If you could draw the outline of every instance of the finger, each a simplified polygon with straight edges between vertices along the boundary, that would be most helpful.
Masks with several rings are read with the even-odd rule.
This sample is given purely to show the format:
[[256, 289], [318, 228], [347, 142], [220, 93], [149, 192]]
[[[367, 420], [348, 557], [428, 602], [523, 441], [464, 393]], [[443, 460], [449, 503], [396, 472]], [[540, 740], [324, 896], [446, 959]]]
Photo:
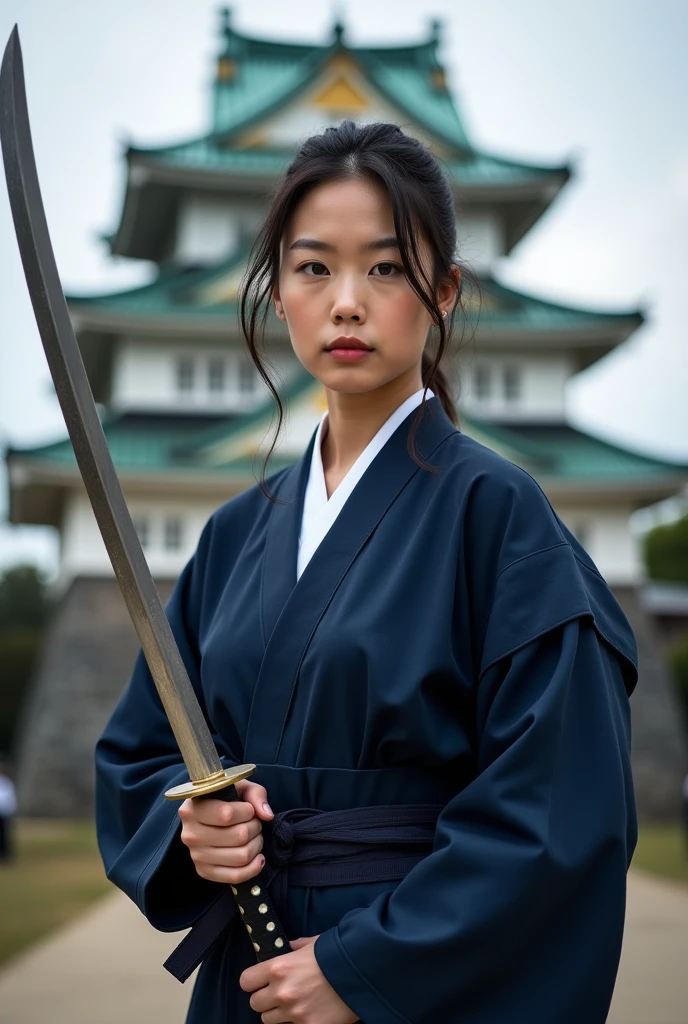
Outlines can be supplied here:
[[265, 962], [250, 966], [241, 973], [239, 980], [241, 989], [248, 992], [253, 992], [268, 985], [270, 980], [270, 966], [269, 962]]
[[243, 846], [262, 833], [262, 823], [254, 817], [248, 821], [225, 827], [208, 826], [195, 822], [184, 822], [181, 835], [182, 842], [190, 849], [201, 849], [235, 847]]
[[260, 1014], [269, 1011], [273, 1011], [279, 1009], [279, 1002], [274, 991], [269, 985], [253, 992], [249, 1000], [249, 1004], [254, 1011]]
[[237, 847], [212, 848], [210, 853], [214, 863], [222, 866], [243, 868], [249, 865], [260, 853], [263, 847], [263, 837], [261, 833], [247, 843]]
[[200, 862], [194, 857], [194, 861], [197, 874], [208, 880], [225, 884], [235, 885], [249, 880], [259, 875], [265, 863], [264, 855], [259, 855], [244, 868], [234, 867], [226, 867]]
[[251, 804], [243, 801], [225, 802], [212, 797], [200, 799], [185, 800], [178, 810], [182, 821], [193, 821], [208, 826], [221, 827], [249, 820], [255, 816], [255, 811]]
[[274, 814], [269, 804], [265, 787], [256, 783], [253, 783], [248, 780], [243, 780], [235, 785], [241, 800], [248, 802], [252, 805], [257, 816], [264, 820], [268, 820], [272, 818]]
[[196, 864], [212, 867], [233, 868], [246, 868], [262, 850], [263, 838], [260, 834], [248, 843], [238, 847], [225, 846], [221, 847], [205, 847], [187, 843]]
[[283, 1024], [288, 1023], [286, 1015], [287, 1011], [279, 1006], [275, 1009], [266, 1011], [262, 1014], [262, 1024]]
[[292, 950], [296, 950], [301, 948], [305, 946], [313, 944], [320, 935], [315, 935], [317, 936], [303, 937], [296, 939], [290, 940], [290, 945]]

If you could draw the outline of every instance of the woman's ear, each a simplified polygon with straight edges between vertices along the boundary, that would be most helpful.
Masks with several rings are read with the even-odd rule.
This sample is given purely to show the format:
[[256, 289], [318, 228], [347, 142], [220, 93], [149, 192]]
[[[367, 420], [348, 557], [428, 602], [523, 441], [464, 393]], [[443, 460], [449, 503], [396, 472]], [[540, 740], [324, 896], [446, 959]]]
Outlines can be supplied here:
[[277, 284], [274, 284], [272, 291], [272, 298], [274, 303], [276, 315], [280, 320], [285, 321], [286, 319], [281, 301], [279, 295], [279, 289]]
[[449, 313], [453, 307], [461, 289], [461, 269], [456, 265], [452, 264], [450, 272], [450, 278], [445, 281], [438, 289], [438, 305], [443, 312]]

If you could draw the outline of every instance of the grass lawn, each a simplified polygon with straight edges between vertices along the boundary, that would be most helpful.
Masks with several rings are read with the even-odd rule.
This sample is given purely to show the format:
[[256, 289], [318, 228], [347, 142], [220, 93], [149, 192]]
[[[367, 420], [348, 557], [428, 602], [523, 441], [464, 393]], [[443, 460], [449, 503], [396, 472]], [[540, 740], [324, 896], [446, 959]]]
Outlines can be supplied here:
[[641, 826], [637, 848], [633, 860], [633, 866], [653, 874], [688, 885], [688, 847], [684, 830], [678, 825]]
[[112, 887], [105, 877], [97, 848], [94, 827], [91, 822], [79, 821], [27, 820], [15, 822], [15, 855], [11, 863], [0, 865], [0, 965], [40, 937], [62, 925], [96, 899], [109, 891]]

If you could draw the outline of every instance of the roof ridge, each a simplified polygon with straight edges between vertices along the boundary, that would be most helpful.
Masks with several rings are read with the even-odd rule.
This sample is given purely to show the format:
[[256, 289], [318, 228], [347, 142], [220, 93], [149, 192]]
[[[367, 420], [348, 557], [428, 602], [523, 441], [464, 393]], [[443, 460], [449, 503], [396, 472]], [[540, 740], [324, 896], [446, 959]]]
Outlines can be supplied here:
[[644, 307], [622, 311], [591, 309], [580, 306], [573, 306], [540, 297], [534, 294], [524, 293], [512, 286], [507, 285], [497, 279], [492, 272], [483, 275], [482, 279], [488, 291], [491, 285], [498, 291], [502, 292], [504, 296], [535, 303], [548, 309], [575, 314], [582, 314], [593, 317], [609, 319], [620, 318], [639, 317], [641, 323], [645, 321], [645, 311]]
[[65, 295], [67, 303], [91, 302], [139, 296], [148, 292], [154, 292], [175, 283], [183, 284], [185, 289], [190, 289], [201, 285], [219, 274], [226, 273], [246, 259], [250, 251], [251, 245], [247, 244], [216, 264], [190, 267], [174, 266], [160, 270], [154, 279], [144, 284], [120, 291], [96, 293], [89, 295]]
[[[268, 415], [272, 415], [274, 411], [274, 397], [270, 394], [263, 403], [250, 413], [231, 424], [219, 424], [210, 429], [205, 437], [196, 438], [182, 449], [186, 452], [194, 452], [198, 454], [213, 447], [217, 443], [222, 443], [239, 434], [249, 429]], [[287, 383], [280, 395], [281, 400], [287, 403], [297, 398], [311, 387], [315, 387], [319, 383], [311, 374], [304, 370], [296, 375], [291, 381]]]
[[333, 24], [329, 42], [292, 41], [281, 39], [274, 39], [251, 35], [234, 27], [227, 18], [222, 30], [225, 35], [257, 49], [273, 49], [277, 51], [312, 49], [326, 50], [336, 46], [351, 53], [374, 50], [392, 53], [408, 51], [413, 52], [425, 49], [436, 48], [439, 41], [439, 22], [433, 21], [430, 26], [430, 35], [421, 42], [397, 44], [373, 44], [365, 46], [351, 46], [346, 40], [346, 26], [338, 17]]

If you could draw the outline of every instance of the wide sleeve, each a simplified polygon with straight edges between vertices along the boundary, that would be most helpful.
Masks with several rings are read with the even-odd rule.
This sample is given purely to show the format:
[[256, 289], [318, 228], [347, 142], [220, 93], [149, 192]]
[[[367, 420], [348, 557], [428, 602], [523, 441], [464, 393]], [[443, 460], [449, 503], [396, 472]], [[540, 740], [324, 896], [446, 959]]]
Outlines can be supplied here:
[[[186, 847], [180, 842], [179, 802], [164, 799], [165, 790], [189, 778], [145, 659], [139, 652], [131, 680], [97, 744], [95, 753], [96, 775], [96, 823], [99, 846], [108, 878], [131, 898], [156, 928], [173, 931], [190, 926], [217, 894], [219, 886], [198, 876]], [[204, 530], [195, 553], [180, 576], [165, 611], [193, 687], [203, 709], [198, 633], [205, 595], [205, 572], [213, 526], [212, 519]]]
[[517, 1020], [535, 1024], [601, 1024], [606, 1019], [619, 961], [624, 919], [626, 874], [636, 839], [636, 822], [630, 762], [630, 713], [628, 695], [636, 679], [634, 640], [630, 628], [609, 589], [592, 565], [579, 560], [555, 520], [543, 549], [527, 553], [512, 545], [505, 531], [500, 565], [484, 563], [485, 573], [491, 573], [489, 611], [474, 623], [471, 641], [475, 648], [475, 777], [442, 809], [432, 851], [396, 887], [364, 908], [354, 910], [317, 939], [313, 950], [324, 976], [360, 1019], [383, 1024], [436, 1024], [440, 1021], [486, 1024]]

